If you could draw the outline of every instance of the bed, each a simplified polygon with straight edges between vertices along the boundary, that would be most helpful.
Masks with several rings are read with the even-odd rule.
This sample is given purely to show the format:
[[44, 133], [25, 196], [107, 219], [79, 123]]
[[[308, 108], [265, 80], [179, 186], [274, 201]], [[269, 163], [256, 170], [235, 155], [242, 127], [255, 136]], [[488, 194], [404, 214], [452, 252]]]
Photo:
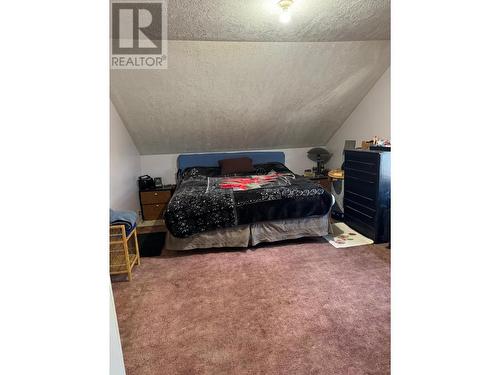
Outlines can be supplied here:
[[[220, 247], [248, 247], [263, 242], [272, 242], [295, 238], [326, 235], [328, 231], [329, 214], [334, 198], [320, 186], [309, 180], [294, 174], [285, 166], [285, 157], [283, 152], [241, 152], [179, 155], [178, 160], [177, 187], [168, 205], [165, 215], [165, 222], [167, 227], [166, 250], [184, 250]], [[219, 160], [233, 159], [242, 157], [251, 158], [253, 166], [253, 171], [222, 174], [219, 165]]]

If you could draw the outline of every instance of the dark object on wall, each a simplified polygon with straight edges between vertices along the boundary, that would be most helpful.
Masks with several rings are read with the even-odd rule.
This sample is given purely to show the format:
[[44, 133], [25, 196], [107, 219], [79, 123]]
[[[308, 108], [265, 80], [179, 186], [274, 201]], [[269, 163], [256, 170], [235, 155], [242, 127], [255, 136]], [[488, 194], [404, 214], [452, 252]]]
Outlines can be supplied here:
[[316, 174], [319, 175], [323, 175], [324, 173], [324, 167], [325, 163], [329, 161], [332, 155], [329, 151], [323, 148], [316, 147], [309, 150], [307, 154], [309, 159], [313, 161], [317, 162], [317, 166], [315, 170]]
[[344, 219], [345, 223], [369, 238], [373, 239], [375, 243], [389, 242], [390, 190], [390, 153], [381, 151], [359, 150], [345, 150], [345, 170], [344, 188]]
[[140, 257], [148, 257], [157, 256], [161, 255], [165, 240], [166, 232], [157, 232], [155, 233], [144, 233], [138, 235], [138, 240], [140, 252]]
[[148, 175], [143, 175], [138, 178], [138, 182], [139, 188], [140, 191], [147, 190], [154, 188], [155, 186], [154, 180]]

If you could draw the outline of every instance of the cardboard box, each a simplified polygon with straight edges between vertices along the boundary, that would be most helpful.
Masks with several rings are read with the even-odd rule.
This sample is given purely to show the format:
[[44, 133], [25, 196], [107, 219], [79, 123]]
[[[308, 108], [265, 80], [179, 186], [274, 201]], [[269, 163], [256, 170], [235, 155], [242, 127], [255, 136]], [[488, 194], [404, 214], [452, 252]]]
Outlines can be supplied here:
[[373, 145], [373, 141], [362, 141], [361, 149], [369, 150], [371, 145], [372, 147]]

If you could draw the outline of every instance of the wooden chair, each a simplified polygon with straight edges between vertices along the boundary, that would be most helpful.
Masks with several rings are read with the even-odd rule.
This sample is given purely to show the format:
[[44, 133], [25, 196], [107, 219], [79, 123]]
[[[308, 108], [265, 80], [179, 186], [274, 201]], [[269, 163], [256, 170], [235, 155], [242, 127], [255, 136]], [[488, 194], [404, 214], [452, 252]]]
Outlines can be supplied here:
[[124, 225], [110, 225], [110, 275], [124, 274], [128, 274], [128, 281], [132, 280], [132, 270], [135, 265], [140, 265], [140, 258], [136, 227], [127, 235]]

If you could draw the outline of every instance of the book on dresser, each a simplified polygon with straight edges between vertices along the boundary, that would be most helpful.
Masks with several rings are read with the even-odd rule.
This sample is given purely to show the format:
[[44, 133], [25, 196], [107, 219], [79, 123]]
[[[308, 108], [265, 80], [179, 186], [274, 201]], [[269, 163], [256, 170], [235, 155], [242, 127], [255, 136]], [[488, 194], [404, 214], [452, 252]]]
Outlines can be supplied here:
[[344, 165], [344, 222], [355, 230], [370, 238], [376, 243], [388, 242], [390, 230], [390, 193], [391, 189], [390, 168], [390, 152], [371, 150], [357, 150], [345, 150]]

